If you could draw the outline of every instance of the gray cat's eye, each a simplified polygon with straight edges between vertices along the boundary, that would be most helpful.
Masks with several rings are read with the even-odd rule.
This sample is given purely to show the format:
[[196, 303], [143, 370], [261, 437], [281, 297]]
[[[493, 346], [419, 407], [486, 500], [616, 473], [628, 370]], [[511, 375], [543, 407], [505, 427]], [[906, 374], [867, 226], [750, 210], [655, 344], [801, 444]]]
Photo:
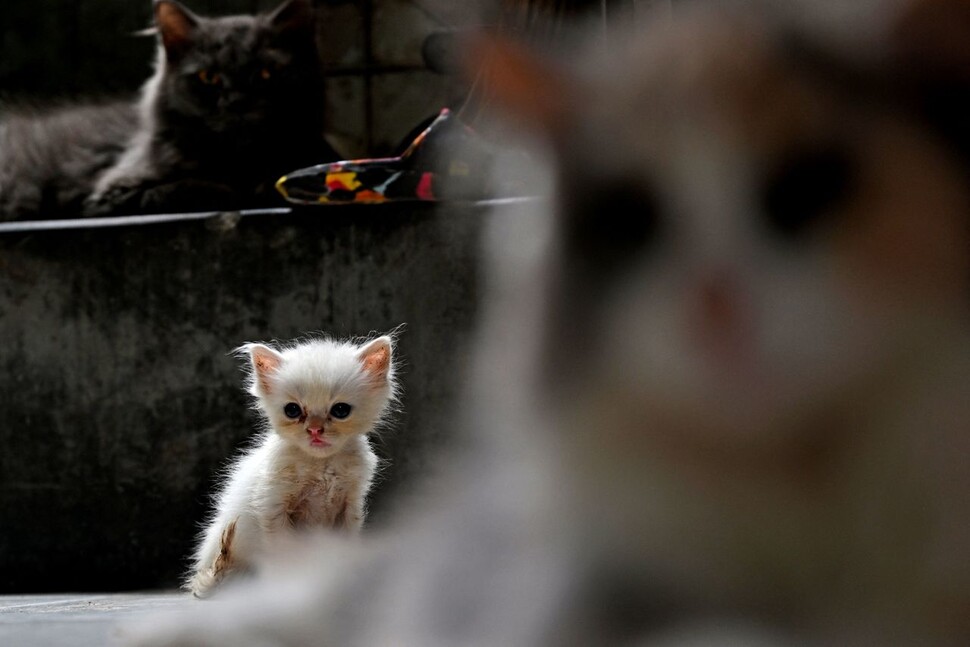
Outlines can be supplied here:
[[284, 407], [284, 415], [291, 419], [296, 419], [301, 417], [303, 412], [302, 407], [298, 404], [294, 402], [289, 402]]
[[197, 78], [205, 85], [216, 85], [220, 84], [222, 80], [220, 74], [211, 71], [207, 69], [202, 69], [197, 72]]
[[339, 402], [333, 405], [330, 409], [330, 415], [337, 419], [345, 419], [350, 415], [352, 408], [350, 404]]

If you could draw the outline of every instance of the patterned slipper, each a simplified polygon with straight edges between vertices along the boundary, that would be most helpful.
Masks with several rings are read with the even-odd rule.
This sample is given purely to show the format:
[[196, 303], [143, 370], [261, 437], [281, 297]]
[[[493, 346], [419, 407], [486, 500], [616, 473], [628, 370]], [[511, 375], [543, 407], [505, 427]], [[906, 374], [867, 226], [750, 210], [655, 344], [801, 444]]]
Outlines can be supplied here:
[[300, 204], [373, 203], [408, 200], [431, 201], [446, 199], [473, 200], [487, 197], [485, 185], [491, 158], [474, 132], [452, 115], [448, 109], [443, 109], [435, 120], [398, 157], [352, 160], [318, 165], [297, 170], [281, 178], [275, 186], [287, 201]]

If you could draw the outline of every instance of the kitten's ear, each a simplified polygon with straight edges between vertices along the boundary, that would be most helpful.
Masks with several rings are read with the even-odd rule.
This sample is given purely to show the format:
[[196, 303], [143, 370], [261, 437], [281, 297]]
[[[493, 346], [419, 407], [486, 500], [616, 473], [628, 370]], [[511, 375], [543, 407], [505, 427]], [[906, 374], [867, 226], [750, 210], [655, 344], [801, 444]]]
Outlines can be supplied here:
[[359, 351], [358, 356], [363, 365], [364, 371], [376, 381], [383, 383], [387, 380], [390, 370], [392, 358], [392, 349], [393, 343], [391, 337], [383, 336], [370, 342]]
[[172, 0], [154, 0], [154, 14], [155, 24], [166, 52], [169, 61], [176, 61], [191, 47], [199, 19], [190, 11], [179, 3]]
[[313, 6], [306, 0], [287, 0], [269, 15], [270, 23], [278, 33], [292, 33], [315, 34], [316, 18]]
[[521, 43], [496, 35], [488, 34], [475, 37], [468, 42], [466, 64], [470, 66], [469, 72], [478, 77], [482, 84], [483, 102], [487, 105], [494, 102], [502, 112], [521, 122], [530, 129], [555, 140], [566, 135], [574, 118], [573, 113], [578, 92], [576, 80], [569, 77], [568, 73]]
[[925, 119], [962, 153], [966, 161], [970, 163], [970, 68], [970, 3], [965, 0], [908, 0], [892, 22], [889, 36], [890, 70], [917, 94], [916, 99]]
[[244, 347], [248, 351], [253, 370], [254, 381], [253, 386], [257, 391], [256, 395], [265, 395], [271, 393], [272, 376], [278, 371], [283, 362], [283, 356], [273, 349], [261, 344], [250, 344]]

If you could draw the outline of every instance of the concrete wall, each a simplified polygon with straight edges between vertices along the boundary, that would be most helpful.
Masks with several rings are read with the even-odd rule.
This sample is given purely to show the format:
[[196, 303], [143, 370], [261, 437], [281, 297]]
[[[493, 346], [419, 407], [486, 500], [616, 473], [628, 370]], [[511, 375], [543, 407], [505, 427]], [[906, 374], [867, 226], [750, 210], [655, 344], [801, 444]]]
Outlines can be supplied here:
[[180, 574], [216, 471], [251, 434], [255, 418], [242, 391], [239, 364], [226, 353], [244, 341], [288, 338], [319, 329], [343, 336], [385, 330], [406, 322], [399, 349], [404, 362], [404, 412], [378, 443], [379, 452], [390, 460], [385, 482], [373, 498], [373, 521], [378, 524], [388, 492], [421, 474], [428, 449], [449, 436], [448, 418], [468, 355], [467, 343], [475, 312], [478, 237], [484, 212], [481, 208], [453, 206], [437, 210], [418, 204], [319, 208], [293, 214], [246, 216], [234, 224], [219, 219], [26, 233], [0, 233], [0, 592], [130, 589], [172, 585]]

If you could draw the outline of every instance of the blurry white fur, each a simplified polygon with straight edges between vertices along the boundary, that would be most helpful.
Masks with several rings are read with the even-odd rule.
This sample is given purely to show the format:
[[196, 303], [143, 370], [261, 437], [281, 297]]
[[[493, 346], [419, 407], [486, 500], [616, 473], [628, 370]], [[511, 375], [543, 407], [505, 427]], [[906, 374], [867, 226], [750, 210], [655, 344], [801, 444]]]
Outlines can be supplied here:
[[397, 524], [357, 546], [311, 545], [258, 584], [238, 591], [218, 613], [201, 612], [132, 630], [130, 645], [496, 645], [891, 644], [958, 645], [970, 642], [970, 465], [970, 336], [967, 311], [967, 160], [916, 107], [909, 83], [934, 77], [941, 34], [970, 35], [960, 0], [915, 0], [888, 18], [883, 43], [893, 73], [921, 72], [909, 80], [867, 66], [885, 52], [828, 55], [824, 37], [807, 49], [763, 16], [688, 9], [590, 67], [592, 74], [565, 73], [516, 48], [500, 45], [492, 53], [500, 99], [547, 141], [547, 163], [509, 173], [531, 173], [555, 200], [514, 206], [493, 215], [488, 240], [488, 292], [458, 450], [430, 494], [401, 500]]
[[270, 544], [291, 531], [323, 527], [359, 531], [365, 516], [365, 502], [378, 462], [366, 436], [383, 420], [396, 393], [391, 337], [381, 337], [364, 344], [314, 338], [276, 350], [261, 344], [247, 344], [236, 351], [249, 362], [248, 389], [268, 426], [249, 449], [229, 467], [216, 498], [216, 509], [200, 540], [186, 588], [198, 596], [204, 596], [229, 573], [252, 568]]

